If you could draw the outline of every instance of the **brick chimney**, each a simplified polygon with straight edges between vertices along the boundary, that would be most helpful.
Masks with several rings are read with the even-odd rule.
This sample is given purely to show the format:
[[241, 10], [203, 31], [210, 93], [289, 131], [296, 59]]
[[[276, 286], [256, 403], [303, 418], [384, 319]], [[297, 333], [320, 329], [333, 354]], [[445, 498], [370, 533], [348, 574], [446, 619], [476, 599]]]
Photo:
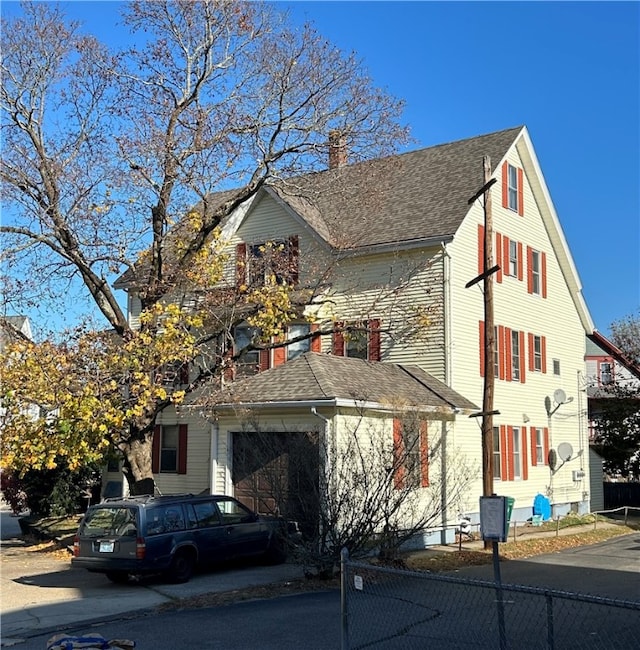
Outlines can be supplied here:
[[330, 169], [342, 167], [347, 164], [347, 148], [346, 137], [338, 130], [333, 130], [329, 132], [329, 167]]

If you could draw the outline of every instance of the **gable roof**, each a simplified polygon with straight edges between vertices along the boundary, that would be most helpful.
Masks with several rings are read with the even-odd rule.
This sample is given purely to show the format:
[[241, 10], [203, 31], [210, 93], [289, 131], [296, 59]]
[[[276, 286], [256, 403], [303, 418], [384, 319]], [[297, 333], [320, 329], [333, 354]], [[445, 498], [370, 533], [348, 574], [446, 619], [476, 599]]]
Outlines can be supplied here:
[[214, 410], [227, 407], [276, 406], [301, 406], [309, 403], [335, 405], [362, 402], [383, 407], [402, 406], [441, 408], [449, 412], [453, 409], [476, 410], [477, 406], [417, 366], [408, 366], [308, 352], [284, 364], [238, 381], [232, 382], [213, 394], [210, 387], [204, 387], [188, 398], [187, 404], [191, 406], [207, 406]]
[[328, 170], [285, 181], [273, 186], [272, 190], [295, 210], [324, 238], [329, 238], [329, 243], [338, 248], [346, 248], [422, 244], [428, 240], [437, 242], [451, 239], [469, 211], [468, 201], [482, 186], [482, 159], [489, 155], [495, 170], [525, 127], [521, 126], [497, 132], [405, 153]]

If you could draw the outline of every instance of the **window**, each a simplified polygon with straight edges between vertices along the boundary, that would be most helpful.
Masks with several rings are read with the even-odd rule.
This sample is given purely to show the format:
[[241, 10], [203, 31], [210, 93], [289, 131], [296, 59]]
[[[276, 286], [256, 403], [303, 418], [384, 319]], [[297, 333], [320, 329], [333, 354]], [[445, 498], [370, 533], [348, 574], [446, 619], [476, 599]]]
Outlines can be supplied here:
[[502, 455], [501, 455], [500, 432], [499, 427], [493, 427], [493, 475], [494, 479], [502, 479], [501, 465], [501, 461]]
[[532, 285], [531, 289], [531, 293], [539, 295], [541, 291], [540, 270], [540, 257], [538, 251], [532, 251], [531, 261]]
[[428, 463], [428, 450], [427, 425], [426, 421], [420, 421], [410, 422], [394, 417], [393, 424], [393, 463], [394, 485], [396, 489], [424, 487], [429, 486]]
[[538, 295], [543, 298], [547, 297], [546, 261], [546, 254], [542, 252], [535, 250], [527, 246], [527, 263], [528, 267], [527, 272], [527, 289], [529, 294]]
[[178, 437], [178, 425], [172, 426], [163, 426], [161, 429], [160, 467], [160, 472], [177, 472]]
[[513, 381], [519, 381], [521, 377], [520, 338], [520, 333], [517, 331], [511, 331], [511, 349], [512, 369], [511, 373]]
[[352, 323], [336, 322], [333, 337], [332, 353], [337, 356], [345, 356], [373, 361], [380, 361], [381, 356], [380, 319], [370, 319], [372, 320]]
[[163, 425], [155, 427], [154, 432], [152, 446], [152, 470], [155, 474], [161, 472], [171, 473], [186, 474], [187, 470], [187, 447], [188, 427], [184, 424], [177, 425]]
[[553, 374], [557, 376], [561, 375], [560, 370], [560, 360], [558, 359], [553, 359]]
[[613, 365], [611, 362], [601, 361], [599, 364], [599, 376], [601, 385], [609, 385], [613, 383]]
[[509, 165], [508, 168], [508, 205], [509, 209], [516, 211], [518, 210], [518, 171], [516, 167]]
[[521, 444], [520, 431], [519, 427], [510, 427], [511, 457], [511, 461], [513, 469], [513, 478], [518, 479], [522, 478], [522, 465]]
[[528, 360], [529, 370], [533, 372], [539, 372], [546, 373], [546, 337], [529, 333], [528, 336]]
[[248, 245], [243, 242], [239, 243], [236, 248], [236, 285], [245, 290], [249, 287], [259, 287], [268, 284], [296, 284], [298, 280], [298, 238], [295, 234], [287, 239], [269, 241]]
[[[259, 350], [252, 349], [244, 351], [236, 364], [236, 376], [243, 376], [256, 373], [259, 369]], [[237, 326], [234, 331], [234, 354], [239, 354], [249, 346], [254, 338], [258, 333], [258, 329], [248, 326]]]
[[544, 455], [544, 433], [542, 428], [533, 428], [533, 445], [535, 454], [533, 456], [534, 461], [533, 465], [541, 465], [545, 464]]
[[502, 166], [502, 206], [517, 213], [522, 216], [524, 214], [523, 189], [523, 170], [508, 163], [504, 162]]
[[289, 325], [287, 332], [287, 339], [291, 340], [301, 336], [307, 336], [307, 338], [294, 342], [287, 345], [287, 360], [291, 360], [304, 353], [309, 351], [311, 346], [311, 340], [308, 336], [310, 332], [310, 324], [297, 324], [295, 325]]
[[533, 335], [533, 371], [542, 371], [542, 337]]
[[518, 241], [509, 240], [509, 258], [508, 271], [509, 275], [514, 277], [518, 277], [519, 258], [518, 253]]

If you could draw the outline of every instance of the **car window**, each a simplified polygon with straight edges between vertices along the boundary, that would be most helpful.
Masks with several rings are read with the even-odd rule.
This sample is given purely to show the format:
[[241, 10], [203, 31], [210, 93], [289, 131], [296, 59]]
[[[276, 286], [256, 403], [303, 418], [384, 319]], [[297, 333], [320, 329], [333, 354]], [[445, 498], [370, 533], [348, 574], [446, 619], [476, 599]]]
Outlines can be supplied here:
[[159, 506], [147, 509], [147, 535], [153, 535], [184, 530], [185, 526], [184, 516], [181, 504], [170, 504], [172, 505]]
[[250, 522], [255, 520], [255, 514], [243, 505], [234, 499], [227, 498], [223, 498], [216, 501], [222, 516], [223, 523], [243, 523]]
[[198, 527], [203, 528], [218, 525], [220, 524], [220, 517], [214, 501], [205, 501], [203, 502], [195, 503], [193, 507], [195, 511]]
[[92, 536], [115, 535], [137, 537], [137, 526], [136, 522], [135, 509], [126, 507], [119, 507], [104, 507], [96, 508], [87, 512], [80, 527], [80, 535], [92, 537]]

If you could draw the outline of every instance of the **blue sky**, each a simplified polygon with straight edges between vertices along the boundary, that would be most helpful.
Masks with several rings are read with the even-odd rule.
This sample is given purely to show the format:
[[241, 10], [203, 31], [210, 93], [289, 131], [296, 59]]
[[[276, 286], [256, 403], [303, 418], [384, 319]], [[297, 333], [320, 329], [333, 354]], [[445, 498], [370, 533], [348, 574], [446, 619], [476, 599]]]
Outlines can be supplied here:
[[[640, 296], [640, 2], [280, 2], [295, 22], [312, 21], [321, 34], [345, 51], [355, 51], [376, 83], [406, 102], [405, 121], [411, 126], [415, 143], [408, 148], [413, 149], [478, 135], [522, 124], [527, 126], [583, 286], [583, 293], [597, 329], [608, 335], [610, 322], [639, 311]], [[83, 20], [87, 28], [107, 43], [116, 44], [117, 2], [66, 2], [68, 15]]]

